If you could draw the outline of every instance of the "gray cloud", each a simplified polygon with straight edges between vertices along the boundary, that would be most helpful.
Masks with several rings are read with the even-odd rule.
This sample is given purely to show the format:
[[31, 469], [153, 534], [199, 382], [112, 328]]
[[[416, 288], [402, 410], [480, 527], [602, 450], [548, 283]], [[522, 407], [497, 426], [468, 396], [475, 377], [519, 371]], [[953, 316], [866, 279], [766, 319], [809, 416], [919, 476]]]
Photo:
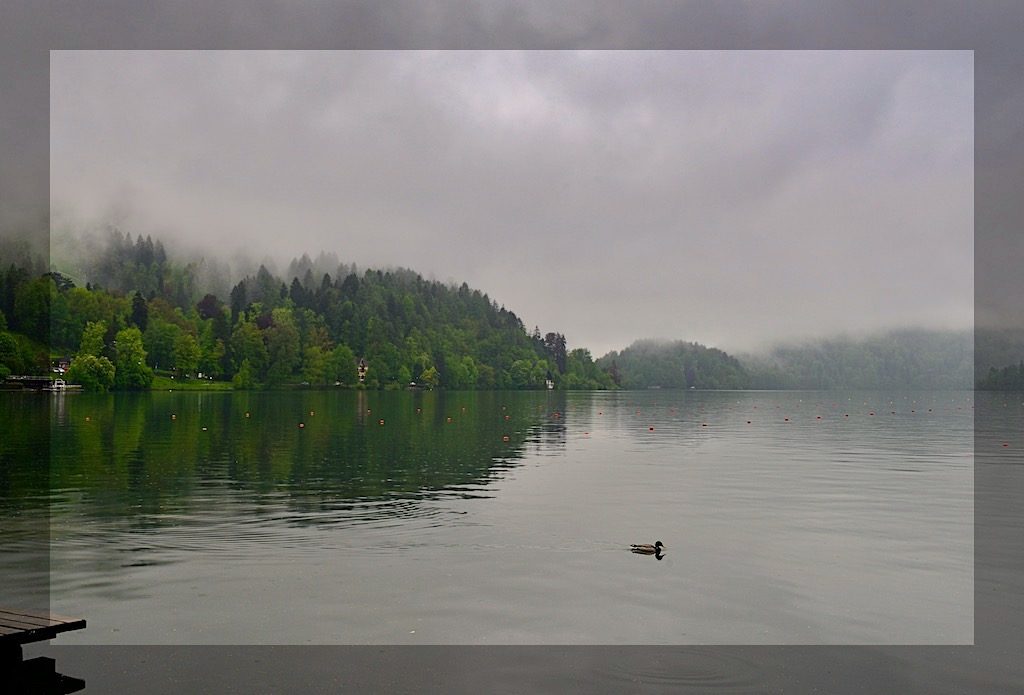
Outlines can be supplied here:
[[134, 223], [231, 256], [239, 248], [284, 259], [325, 249], [361, 266], [404, 265], [441, 279], [464, 280], [518, 313], [528, 325], [565, 332], [570, 343], [602, 354], [645, 336], [688, 339], [741, 350], [769, 340], [902, 325], [969, 327], [973, 316], [973, 60], [970, 52], [135, 52], [66, 52], [51, 57], [51, 182], [54, 203], [88, 220], [130, 212]]

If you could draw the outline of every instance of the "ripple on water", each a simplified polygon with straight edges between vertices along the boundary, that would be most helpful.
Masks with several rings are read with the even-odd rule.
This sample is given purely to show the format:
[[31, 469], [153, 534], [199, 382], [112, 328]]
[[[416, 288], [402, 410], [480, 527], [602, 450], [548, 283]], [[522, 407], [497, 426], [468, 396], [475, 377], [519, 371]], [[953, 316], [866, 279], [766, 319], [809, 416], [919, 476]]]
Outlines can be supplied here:
[[145, 567], [185, 561], [195, 555], [216, 556], [223, 559], [245, 559], [269, 553], [282, 556], [314, 557], [326, 550], [375, 554], [397, 552], [408, 548], [437, 545], [439, 529], [467, 525], [467, 517], [446, 504], [424, 499], [391, 498], [356, 500], [320, 500], [313, 504], [278, 499], [264, 500], [258, 505], [234, 503], [196, 510], [185, 510], [140, 516], [127, 523], [91, 523], [64, 526], [55, 540], [65, 561], [81, 564], [112, 551], [122, 555], [118, 565], [124, 567]]
[[616, 650], [605, 659], [597, 676], [603, 681], [628, 687], [643, 684], [647, 693], [650, 688], [667, 692], [731, 693], [763, 693], [759, 668], [754, 662], [720, 647], [644, 647]]

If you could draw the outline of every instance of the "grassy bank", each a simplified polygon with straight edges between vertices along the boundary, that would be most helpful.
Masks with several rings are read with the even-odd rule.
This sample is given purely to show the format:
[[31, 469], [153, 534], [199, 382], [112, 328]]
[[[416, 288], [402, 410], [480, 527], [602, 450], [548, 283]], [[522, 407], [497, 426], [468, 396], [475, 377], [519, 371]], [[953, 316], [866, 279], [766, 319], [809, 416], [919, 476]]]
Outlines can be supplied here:
[[213, 381], [206, 379], [178, 379], [166, 376], [155, 375], [151, 386], [151, 390], [182, 390], [205, 391], [229, 391], [233, 390], [233, 386], [231, 382], [227, 381]]

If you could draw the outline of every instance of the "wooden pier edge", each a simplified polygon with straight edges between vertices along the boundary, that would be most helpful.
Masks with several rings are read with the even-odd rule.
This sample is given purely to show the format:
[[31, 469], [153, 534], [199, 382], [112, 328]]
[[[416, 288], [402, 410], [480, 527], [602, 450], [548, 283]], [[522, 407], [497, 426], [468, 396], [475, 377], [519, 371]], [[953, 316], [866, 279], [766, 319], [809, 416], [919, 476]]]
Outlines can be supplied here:
[[68, 618], [24, 609], [0, 607], [0, 663], [20, 662], [22, 658], [22, 645], [52, 639], [61, 633], [86, 628], [86, 620], [81, 618]]

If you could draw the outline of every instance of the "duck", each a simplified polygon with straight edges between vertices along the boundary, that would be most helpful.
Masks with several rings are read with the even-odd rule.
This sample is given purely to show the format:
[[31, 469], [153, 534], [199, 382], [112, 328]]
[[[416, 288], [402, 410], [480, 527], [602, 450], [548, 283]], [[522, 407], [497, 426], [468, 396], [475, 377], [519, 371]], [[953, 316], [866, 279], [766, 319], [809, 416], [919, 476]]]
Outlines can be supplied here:
[[664, 548], [664, 544], [659, 540], [653, 544], [631, 544], [631, 551], [635, 553], [648, 554], [660, 554]]

